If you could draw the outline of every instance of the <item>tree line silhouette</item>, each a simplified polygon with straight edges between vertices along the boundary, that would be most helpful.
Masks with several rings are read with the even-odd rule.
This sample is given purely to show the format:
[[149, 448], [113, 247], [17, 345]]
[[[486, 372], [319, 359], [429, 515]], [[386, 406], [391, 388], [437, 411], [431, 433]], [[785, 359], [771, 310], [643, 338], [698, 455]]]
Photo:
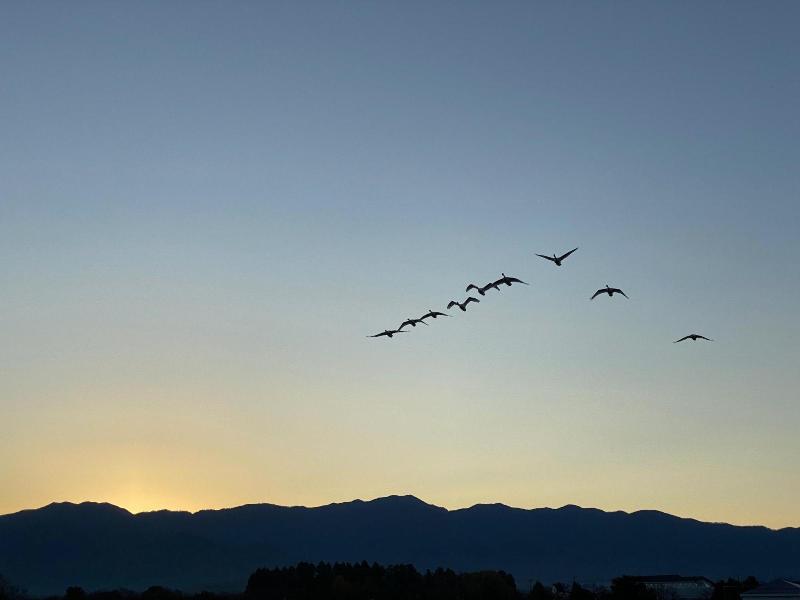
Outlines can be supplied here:
[[[583, 586], [576, 582], [570, 584], [556, 583], [547, 586], [536, 580], [528, 590], [519, 590], [513, 576], [501, 570], [457, 573], [450, 569], [428, 570], [421, 574], [413, 565], [384, 565], [364, 563], [299, 563], [294, 566], [258, 569], [251, 574], [244, 592], [227, 594], [205, 592], [189, 594], [155, 585], [140, 593], [127, 590], [100, 591], [88, 593], [79, 587], [69, 587], [61, 597], [53, 596], [46, 600], [418, 600], [672, 600], [667, 593], [648, 588], [634, 577], [624, 576], [614, 579], [609, 586]], [[740, 593], [758, 587], [758, 581], [752, 576], [744, 580], [732, 579], [717, 581], [707, 600], [740, 600]], [[14, 586], [0, 575], [0, 600], [28, 600], [26, 593]]]

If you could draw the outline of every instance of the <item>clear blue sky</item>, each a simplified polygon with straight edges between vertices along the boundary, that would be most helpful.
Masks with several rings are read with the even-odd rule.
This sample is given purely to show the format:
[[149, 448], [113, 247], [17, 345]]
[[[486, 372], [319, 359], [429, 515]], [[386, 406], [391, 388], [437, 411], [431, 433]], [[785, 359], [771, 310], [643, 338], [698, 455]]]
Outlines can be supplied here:
[[[800, 526], [799, 348], [800, 234], [800, 5], [790, 2], [438, 3], [7, 2], [0, 11], [0, 386], [4, 430], [0, 440], [0, 513], [60, 500], [108, 500], [132, 509], [209, 507], [263, 501], [300, 505], [405, 492], [448, 507], [498, 501], [519, 506], [578, 504], [609, 509], [654, 508], [704, 519]], [[490, 297], [469, 311], [393, 340], [364, 337], [465, 295], [464, 286], [497, 278], [502, 270], [532, 283]], [[534, 256], [581, 247], [560, 270]], [[631, 298], [587, 298], [606, 283], [624, 288]], [[670, 342], [692, 331], [713, 337], [714, 344]]]

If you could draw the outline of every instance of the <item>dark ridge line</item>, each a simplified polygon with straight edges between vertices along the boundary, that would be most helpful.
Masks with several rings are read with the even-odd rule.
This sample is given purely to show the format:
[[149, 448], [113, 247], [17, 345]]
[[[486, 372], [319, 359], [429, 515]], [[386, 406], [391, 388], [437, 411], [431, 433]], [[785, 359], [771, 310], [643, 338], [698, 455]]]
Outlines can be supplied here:
[[189, 516], [266, 508], [296, 511], [367, 505], [403, 501], [408, 506], [426, 507], [449, 514], [462, 514], [468, 511], [495, 509], [500, 511], [518, 513], [579, 511], [597, 514], [637, 516], [655, 515], [672, 520], [686, 521], [702, 525], [732, 527], [746, 529], [758, 529], [776, 532], [800, 531], [800, 527], [787, 526], [775, 529], [764, 525], [753, 524], [747, 525], [739, 525], [721, 521], [704, 521], [691, 517], [684, 517], [653, 509], [641, 509], [629, 512], [622, 510], [609, 511], [592, 507], [584, 507], [573, 504], [567, 504], [560, 507], [543, 507], [525, 508], [509, 506], [503, 503], [477, 503], [466, 507], [450, 509], [426, 502], [411, 494], [402, 495], [394, 494], [367, 500], [357, 499], [314, 506], [298, 505], [283, 505], [271, 503], [248, 503], [230, 507], [201, 509], [193, 512], [186, 510], [159, 509], [134, 513], [122, 507], [106, 502], [89, 501], [75, 502], [66, 501], [54, 502], [38, 508], [25, 509], [1, 515], [0, 519], [17, 515], [38, 513], [42, 511], [50, 511], [62, 508], [100, 508], [117, 514], [138, 517], [161, 514], [181, 514]]

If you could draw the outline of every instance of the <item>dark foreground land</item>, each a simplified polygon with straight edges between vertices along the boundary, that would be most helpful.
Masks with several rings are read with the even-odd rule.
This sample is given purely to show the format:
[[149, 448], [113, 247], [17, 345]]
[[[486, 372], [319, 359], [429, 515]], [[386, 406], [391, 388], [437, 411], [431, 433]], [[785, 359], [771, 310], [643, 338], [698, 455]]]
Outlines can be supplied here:
[[0, 574], [38, 598], [62, 594], [68, 586], [81, 586], [86, 590], [145, 589], [155, 584], [189, 593], [204, 591], [241, 593], [249, 578], [259, 567], [296, 565], [302, 561], [313, 563], [356, 563], [365, 558], [383, 565], [412, 564], [420, 574], [444, 565], [460, 574], [503, 570], [514, 577], [519, 588], [528, 590], [532, 582], [609, 582], [620, 574], [638, 575], [676, 573], [705, 576], [713, 580], [754, 576], [763, 581], [800, 576], [800, 527], [779, 530], [701, 522], [651, 511], [625, 513], [575, 507], [523, 510], [501, 505], [477, 505], [468, 509], [446, 510], [410, 496], [393, 496], [365, 502], [356, 501], [310, 508], [262, 504], [193, 513], [163, 511], [135, 514], [110, 504], [54, 504], [0, 517]]
[[[375, 563], [321, 563], [317, 564], [303, 563], [291, 567], [258, 569], [250, 576], [245, 590], [238, 594], [216, 594], [208, 592], [189, 594], [159, 586], [153, 586], [141, 593], [125, 590], [101, 591], [88, 593], [79, 587], [68, 587], [62, 596], [49, 596], [47, 600], [336, 600], [627, 600], [673, 600], [648, 588], [633, 578], [624, 576], [614, 579], [608, 587], [600, 586], [586, 587], [574, 582], [570, 584], [557, 583], [547, 586], [537, 581], [525, 591], [518, 588], [513, 576], [503, 571], [485, 571], [457, 573], [449, 569], [419, 572], [411, 565], [382, 566]], [[741, 581], [732, 579], [716, 582], [709, 600], [740, 600], [740, 594], [759, 585], [753, 577]], [[0, 577], [0, 600], [28, 600], [26, 593]]]

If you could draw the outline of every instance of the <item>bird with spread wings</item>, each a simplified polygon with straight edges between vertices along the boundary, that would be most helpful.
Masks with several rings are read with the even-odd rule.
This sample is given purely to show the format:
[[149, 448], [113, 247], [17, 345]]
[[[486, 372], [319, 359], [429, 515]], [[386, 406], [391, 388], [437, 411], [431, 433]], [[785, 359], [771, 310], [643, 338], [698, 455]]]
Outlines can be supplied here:
[[366, 336], [368, 337], [377, 338], [383, 336], [385, 336], [392, 339], [393, 335], [401, 333], [405, 333], [405, 332], [398, 329], [399, 330], [385, 330], [382, 332], [374, 335]]
[[578, 249], [577, 247], [572, 250], [558, 257], [555, 253], [552, 257], [547, 255], [537, 254], [536, 255], [542, 258], [552, 262], [557, 266], [562, 266], [562, 262], [573, 253]]
[[447, 308], [448, 310], [454, 306], [458, 306], [462, 311], [467, 311], [467, 305], [471, 302], [479, 303], [481, 301], [471, 296], [466, 299], [466, 300], [462, 302], [458, 302], [454, 300], [452, 300], [448, 303]]
[[683, 341], [689, 339], [696, 341], [700, 339], [708, 341], [713, 341], [713, 340], [704, 336], [697, 334], [690, 334], [688, 335], [683, 337], [678, 340], [677, 340], [672, 343], [678, 343]]
[[610, 298], [616, 293], [620, 294], [625, 297], [628, 298], [628, 297], [621, 289], [617, 288], [611, 288], [606, 284], [605, 288], [601, 288], [596, 291], [590, 299], [592, 300], [599, 295], [606, 293]]

